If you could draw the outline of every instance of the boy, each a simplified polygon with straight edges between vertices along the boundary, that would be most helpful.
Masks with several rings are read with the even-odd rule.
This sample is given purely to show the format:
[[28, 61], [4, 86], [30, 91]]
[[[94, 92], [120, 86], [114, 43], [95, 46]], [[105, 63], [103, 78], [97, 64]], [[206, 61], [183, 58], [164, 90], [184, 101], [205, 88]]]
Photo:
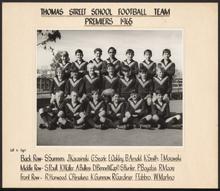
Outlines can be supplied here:
[[107, 106], [107, 113], [108, 117], [111, 121], [112, 122], [111, 125], [113, 128], [119, 128], [126, 129], [127, 127], [127, 123], [123, 122], [123, 117], [125, 113], [126, 105], [124, 102], [120, 102], [119, 94], [117, 93], [115, 93], [112, 98], [112, 102], [109, 102]]
[[87, 68], [88, 74], [87, 74], [83, 77], [84, 81], [84, 91], [85, 89], [84, 93], [88, 95], [94, 90], [96, 90], [100, 89], [101, 84], [100, 83], [100, 79], [97, 73], [95, 73], [95, 65], [93, 63], [89, 63], [87, 66]]
[[67, 51], [58, 51], [56, 55], [55, 56], [54, 61], [55, 66], [52, 65], [54, 64], [50, 65], [56, 70], [57, 68], [61, 68], [64, 75], [64, 78], [67, 80], [70, 76], [70, 70], [71, 66], [69, 54]]
[[54, 98], [55, 98], [55, 94], [58, 92], [60, 92], [64, 93], [65, 89], [66, 81], [65, 75], [61, 68], [59, 66], [56, 70], [56, 74], [54, 78], [53, 79], [50, 90], [51, 90], [51, 98], [50, 102], [52, 103]]
[[50, 130], [55, 129], [56, 129], [57, 125], [58, 116], [57, 115], [58, 113], [63, 107], [64, 94], [65, 86], [66, 81], [64, 77], [64, 73], [63, 73], [61, 68], [59, 66], [56, 70], [56, 75], [53, 79], [51, 87], [51, 97], [49, 106], [48, 106], [44, 108], [40, 108], [39, 111], [41, 117], [43, 121], [43, 124], [40, 124], [39, 128], [46, 128]]
[[73, 91], [71, 93], [71, 100], [67, 101], [65, 104], [64, 108], [64, 112], [62, 111], [61, 110], [58, 114], [59, 117], [58, 122], [59, 126], [64, 129], [69, 128], [85, 128], [85, 116], [86, 118], [85, 112], [83, 109], [82, 105], [78, 100], [78, 96], [77, 92]]
[[82, 99], [82, 97], [84, 94], [84, 82], [82, 78], [80, 77], [78, 68], [76, 67], [72, 67], [71, 70], [71, 76], [66, 83], [65, 90], [65, 95], [66, 97], [70, 97], [71, 92], [73, 91], [77, 92], [77, 97], [79, 97], [79, 99]]
[[93, 64], [95, 68], [94, 67], [95, 73], [96, 73], [100, 76], [102, 73], [102, 69], [104, 62], [101, 58], [102, 54], [102, 50], [100, 48], [96, 48], [94, 51], [95, 56], [96, 57], [88, 62]]
[[168, 76], [170, 82], [169, 82], [171, 85], [171, 91], [172, 89], [172, 80], [175, 73], [175, 65], [170, 59], [171, 55], [171, 51], [168, 49], [164, 49], [162, 55], [163, 55], [163, 59], [161, 61], [158, 65], [160, 65], [164, 70], [164, 75], [167, 76]]
[[148, 76], [149, 74], [147, 73], [147, 69], [143, 67], [141, 68], [140, 69], [139, 76], [135, 77], [137, 78], [136, 83], [137, 91], [139, 96], [140, 94], [141, 98], [145, 99], [147, 96], [151, 96], [153, 92], [153, 84], [152, 79]]
[[83, 60], [83, 51], [81, 49], [77, 49], [75, 52], [76, 59], [77, 60], [72, 63], [72, 67], [77, 67], [79, 71], [80, 76], [84, 76], [86, 72], [86, 68], [88, 63], [87, 62]]
[[140, 69], [145, 68], [147, 70], [147, 74], [151, 79], [155, 76], [156, 72], [156, 63], [151, 60], [152, 55], [152, 51], [148, 49], [144, 51], [145, 60], [141, 63], [140, 64]]
[[43, 121], [44, 122], [40, 124], [39, 127], [43, 129], [46, 128], [49, 130], [53, 130], [57, 128], [58, 116], [59, 111], [63, 110], [64, 102], [63, 103], [64, 97], [64, 95], [62, 91], [59, 91], [55, 93], [54, 98], [50, 103], [50, 105], [44, 108], [40, 108], [39, 111], [40, 116]]
[[138, 64], [137, 62], [133, 60], [134, 55], [134, 51], [132, 49], [128, 49], [126, 52], [126, 60], [125, 60], [121, 63], [121, 67], [126, 66], [128, 66], [129, 67], [131, 71], [131, 75], [136, 75], [138, 72]]
[[[169, 96], [171, 92], [171, 86], [170, 82], [169, 77], [164, 75], [164, 69], [160, 67], [157, 67], [156, 71], [156, 75], [157, 76], [153, 77], [154, 91], [155, 92], [159, 90], [161, 93], [163, 97], [163, 99], [169, 99]], [[155, 94], [154, 95], [155, 97]]]
[[121, 96], [125, 99], [127, 100], [129, 97], [132, 90], [135, 89], [136, 82], [135, 78], [132, 77], [130, 68], [128, 68], [130, 67], [126, 65], [122, 67], [122, 78], [120, 78], [119, 83], [119, 90], [120, 96]]
[[157, 124], [157, 120], [158, 122], [159, 118], [156, 114], [156, 110], [155, 106], [152, 101], [152, 99], [150, 95], [148, 95], [145, 100], [143, 104], [143, 112], [144, 110], [143, 115], [144, 116], [140, 121], [140, 128], [154, 128]]
[[92, 93], [92, 101], [89, 101], [86, 109], [86, 113], [88, 125], [92, 127], [92, 128], [103, 129], [107, 127], [108, 120], [106, 118], [106, 109], [104, 101], [101, 100], [99, 96], [98, 90], [93, 90]]
[[115, 57], [116, 53], [116, 49], [114, 47], [110, 47], [108, 50], [109, 58], [108, 57], [106, 61], [103, 65], [102, 72], [102, 74], [107, 75], [107, 69], [109, 64], [112, 64], [114, 68], [116, 74], [118, 74], [120, 70], [120, 66], [121, 64], [119, 60]]
[[115, 72], [115, 68], [113, 64], [111, 63], [110, 62], [107, 66], [107, 75], [105, 76], [103, 76], [102, 83], [102, 88], [103, 90], [102, 95], [106, 97], [107, 99], [107, 101], [109, 101], [109, 97], [112, 97], [114, 93], [119, 91], [119, 81], [118, 77]]
[[129, 122], [132, 127], [133, 125], [133, 128], [139, 128], [139, 122], [141, 118], [142, 118], [144, 114], [143, 105], [143, 100], [142, 98], [138, 98], [138, 94], [137, 94], [136, 90], [132, 90], [130, 97], [128, 100], [127, 106], [126, 108], [125, 117], [127, 117], [129, 119], [128, 124]]
[[143, 99], [139, 97], [135, 89], [131, 91], [130, 98], [128, 100], [127, 106], [126, 108], [125, 117], [129, 119], [128, 122], [133, 128], [139, 128], [140, 120], [142, 118], [144, 114], [143, 105]]
[[158, 90], [156, 93], [157, 99], [154, 103], [156, 109], [156, 113], [159, 119], [157, 119], [160, 127], [158, 128], [163, 129], [179, 121], [180, 121], [181, 117], [179, 114], [172, 116], [170, 114], [169, 106], [169, 102], [163, 99], [163, 97], [160, 91]]

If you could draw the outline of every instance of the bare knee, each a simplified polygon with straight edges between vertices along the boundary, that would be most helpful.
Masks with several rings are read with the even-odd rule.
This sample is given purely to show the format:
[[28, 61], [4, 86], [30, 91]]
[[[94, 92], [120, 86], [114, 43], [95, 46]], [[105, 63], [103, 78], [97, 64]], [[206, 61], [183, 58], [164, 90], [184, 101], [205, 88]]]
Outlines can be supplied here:
[[150, 121], [152, 119], [152, 115], [147, 115], [146, 118], [147, 121]]
[[153, 115], [153, 117], [152, 117], [154, 121], [158, 121], [159, 119], [158, 115]]
[[59, 111], [57, 115], [59, 116], [57, 117], [63, 118], [64, 116], [64, 112], [63, 111]]
[[44, 108], [40, 108], [39, 110], [39, 114], [45, 113], [44, 112]]

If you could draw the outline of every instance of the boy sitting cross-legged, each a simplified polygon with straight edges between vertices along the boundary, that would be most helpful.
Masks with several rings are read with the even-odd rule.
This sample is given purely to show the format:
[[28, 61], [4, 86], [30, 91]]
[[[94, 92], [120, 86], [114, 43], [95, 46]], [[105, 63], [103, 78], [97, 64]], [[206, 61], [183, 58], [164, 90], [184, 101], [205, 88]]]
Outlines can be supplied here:
[[156, 109], [154, 104], [153, 104], [151, 96], [149, 94], [145, 100], [143, 104], [144, 116], [140, 121], [140, 128], [146, 129], [155, 128], [157, 126], [157, 122], [159, 119], [157, 115], [156, 114]]
[[61, 91], [57, 91], [53, 97], [53, 98], [50, 103], [49, 106], [43, 107], [45, 108], [40, 108], [39, 111], [40, 116], [43, 121], [39, 126], [42, 130], [43, 129], [45, 128], [49, 130], [53, 130], [57, 128], [58, 126], [57, 124], [59, 116], [58, 118], [58, 115], [59, 111], [62, 111], [64, 106], [64, 93]]
[[64, 108], [64, 111], [60, 111], [58, 114], [59, 120], [58, 118], [58, 123], [60, 127], [64, 129], [67, 128], [85, 128], [85, 119], [86, 115], [81, 103], [78, 100], [78, 93], [74, 91], [72, 91], [71, 94], [71, 100], [66, 101]]
[[128, 121], [129, 125], [134, 128], [139, 128], [139, 123], [141, 118], [143, 117], [144, 113], [143, 102], [144, 100], [138, 96], [137, 92], [134, 90], [133, 90], [130, 95], [130, 98], [128, 100], [125, 114], [125, 118], [123, 119], [123, 123], [124, 122]]
[[118, 93], [115, 93], [112, 98], [112, 101], [108, 103], [107, 108], [107, 115], [108, 117], [111, 121], [111, 127], [115, 128], [119, 128], [126, 129], [127, 123], [125, 122], [123, 122], [123, 117], [125, 113], [126, 106], [125, 102], [121, 101]]
[[169, 108], [169, 102], [166, 100], [164, 100], [162, 95], [160, 91], [158, 90], [156, 93], [157, 99], [154, 103], [156, 109], [156, 113], [158, 118], [158, 124], [160, 129], [163, 129], [170, 126], [175, 123], [178, 123], [181, 119], [181, 115], [179, 114], [177, 114], [173, 116], [172, 117]]
[[93, 90], [91, 94], [92, 98], [92, 100], [90, 101], [88, 101], [86, 111], [87, 118], [87, 122], [90, 127], [99, 129], [103, 129], [107, 128], [109, 120], [107, 119], [106, 118], [106, 107], [105, 103], [101, 98], [98, 90]]

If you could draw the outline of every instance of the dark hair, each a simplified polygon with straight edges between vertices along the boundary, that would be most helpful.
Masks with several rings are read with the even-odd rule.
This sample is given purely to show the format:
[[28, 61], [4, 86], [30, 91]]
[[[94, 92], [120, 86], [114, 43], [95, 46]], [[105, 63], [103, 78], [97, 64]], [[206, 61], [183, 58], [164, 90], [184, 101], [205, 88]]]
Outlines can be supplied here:
[[136, 89], [132, 89], [130, 93], [131, 94], [137, 94], [137, 90]]
[[129, 72], [130, 71], [130, 67], [126, 65], [122, 66], [122, 71], [125, 71]]
[[81, 49], [77, 49], [75, 52], [75, 56], [78, 52], [79, 53], [83, 55], [83, 51]]
[[94, 53], [99, 52], [102, 54], [102, 49], [98, 48], [97, 47], [94, 51]]
[[154, 93], [162, 95], [161, 91], [160, 90], [156, 90], [156, 92]]
[[171, 56], [171, 53], [170, 49], [164, 49], [162, 54], [167, 53]]
[[55, 73], [56, 77], [59, 69], [61, 71], [61, 75], [63, 78], [64, 74], [64, 70], [60, 67], [57, 67], [55, 70]]
[[118, 92], [116, 92], [113, 94], [113, 98], [115, 95], [119, 95], [120, 96]]
[[162, 64], [160, 63], [158, 63], [157, 68], [160, 67], [162, 67]]
[[70, 68], [70, 72], [74, 72], [78, 73], [79, 69], [76, 67], [74, 66]]
[[147, 73], [147, 69], [144, 67], [140, 67], [140, 68], [139, 72], [142, 73]]
[[62, 51], [61, 54], [66, 55], [68, 57], [69, 57], [69, 53], [66, 51]]
[[114, 68], [114, 65], [112, 63], [108, 63], [107, 66], [107, 68], [112, 67]]
[[110, 47], [108, 50], [108, 54], [110, 50], [113, 50], [116, 55], [116, 49], [114, 47]]
[[130, 53], [134, 55], [134, 50], [130, 49], [127, 49], [126, 54], [129, 54]]
[[97, 89], [95, 89], [91, 91], [91, 95], [95, 94], [95, 93], [99, 94], [99, 90]]
[[162, 73], [164, 74], [165, 71], [163, 67], [161, 66], [157, 66], [156, 69], [156, 71], [161, 70]]
[[149, 49], [147, 49], [144, 51], [144, 55], [148, 52], [152, 57], [152, 51]]
[[55, 71], [56, 71], [56, 74], [58, 70], [61, 70], [62, 73], [63, 71], [62, 67], [58, 66]]

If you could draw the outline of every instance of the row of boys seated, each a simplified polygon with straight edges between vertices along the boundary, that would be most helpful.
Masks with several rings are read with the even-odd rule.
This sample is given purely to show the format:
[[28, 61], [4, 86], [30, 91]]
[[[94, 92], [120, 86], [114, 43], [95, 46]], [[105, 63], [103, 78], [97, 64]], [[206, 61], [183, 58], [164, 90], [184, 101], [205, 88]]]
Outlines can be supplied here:
[[137, 75], [133, 74], [130, 67], [125, 65], [120, 69], [121, 76], [117, 75], [114, 65], [110, 63], [107, 66], [107, 74], [102, 76], [96, 73], [96, 68], [93, 62], [87, 65], [87, 74], [81, 75], [77, 67], [72, 67], [70, 70], [70, 76], [67, 80], [63, 69], [59, 67], [56, 70], [56, 76], [53, 80], [51, 101], [49, 106], [39, 109], [40, 115], [44, 122], [45, 123], [39, 125], [42, 128], [54, 129], [58, 127], [65, 128], [82, 128], [91, 127], [104, 129], [108, 127], [121, 128], [127, 129], [133, 127], [149, 128], [149, 126], [154, 128], [158, 126], [161, 128], [168, 126], [175, 121], [180, 121], [181, 115], [170, 116], [169, 105], [169, 97], [172, 87], [171, 81], [167, 75], [165, 75], [164, 69], [159, 64], [156, 70], [156, 75], [152, 79], [145, 68], [140, 68]]
[[177, 114], [172, 116], [170, 114], [169, 107], [169, 103], [163, 99], [163, 97], [159, 90], [156, 93], [156, 97], [152, 98], [148, 96], [144, 99], [140, 98], [135, 90], [132, 91], [128, 100], [126, 101], [120, 98], [119, 93], [114, 93], [110, 102], [106, 103], [100, 95], [98, 90], [93, 90], [91, 94], [91, 100], [87, 102], [81, 103], [78, 98], [79, 98], [77, 92], [73, 91], [71, 93], [71, 99], [63, 101], [63, 93], [56, 94], [55, 102], [49, 106], [45, 108], [41, 108], [39, 111], [41, 117], [44, 122], [40, 124], [40, 128], [46, 128], [50, 130], [55, 129], [59, 127], [63, 129], [72, 128], [79, 128], [83, 129], [88, 128], [95, 128], [99, 129], [116, 128], [126, 129], [135, 128], [157, 128], [162, 129], [168, 127], [173, 124], [181, 123], [181, 115]]

